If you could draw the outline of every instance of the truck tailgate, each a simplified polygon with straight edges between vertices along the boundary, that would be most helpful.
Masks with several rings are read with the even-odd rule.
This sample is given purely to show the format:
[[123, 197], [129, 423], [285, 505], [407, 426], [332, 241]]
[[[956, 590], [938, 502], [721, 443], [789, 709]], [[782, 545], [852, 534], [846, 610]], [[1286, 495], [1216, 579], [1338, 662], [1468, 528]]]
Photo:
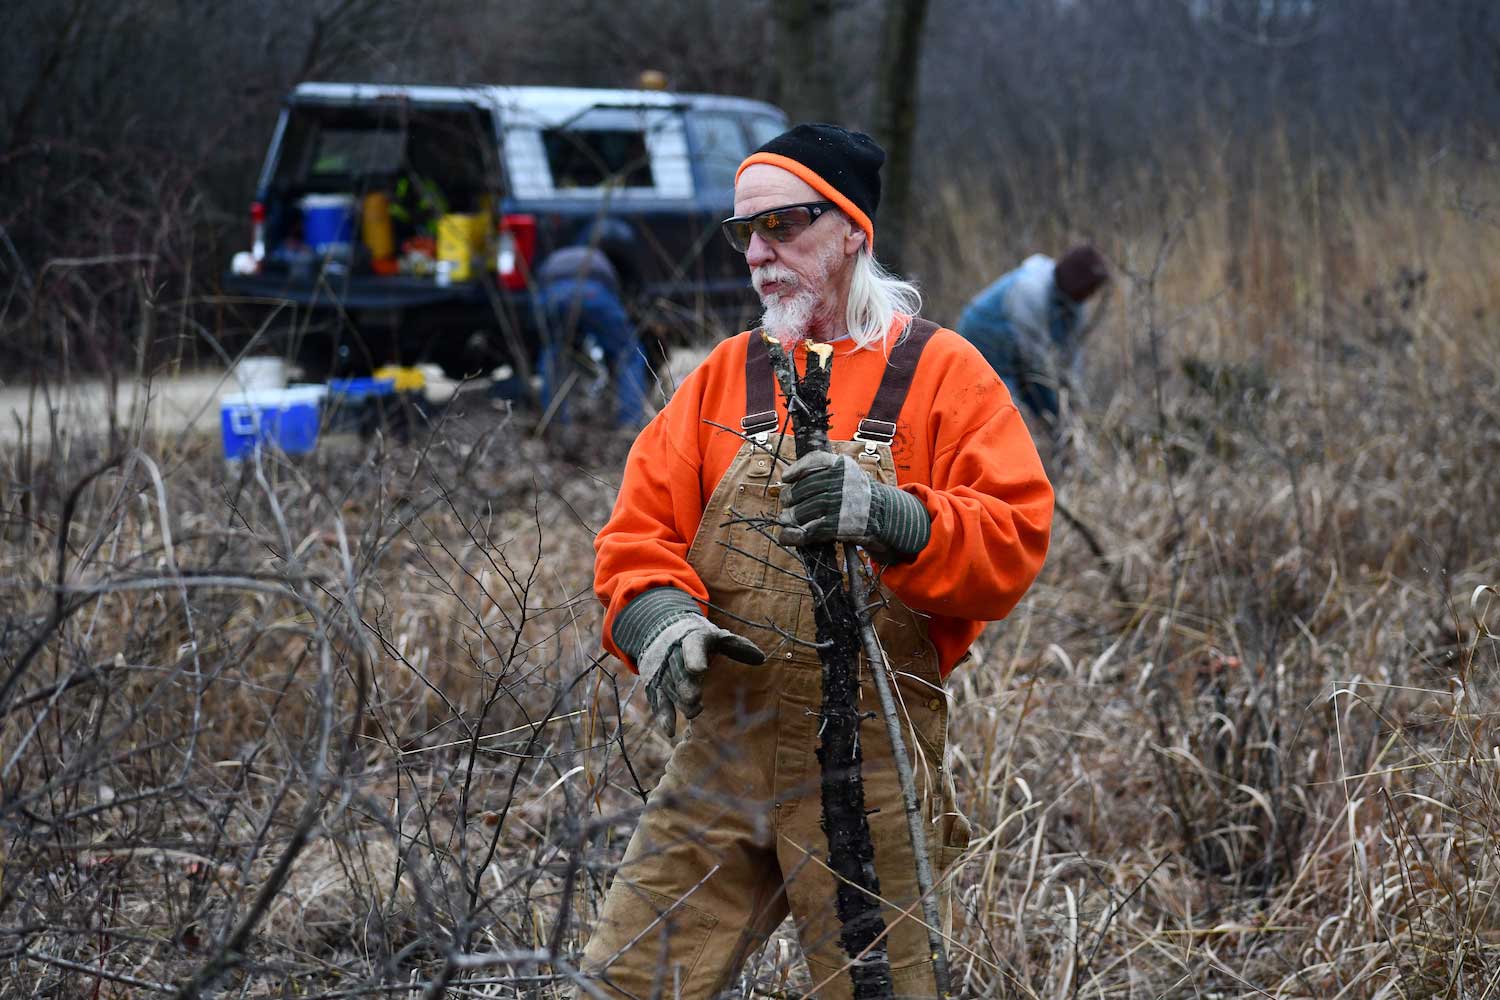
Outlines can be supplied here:
[[[313, 306], [341, 306], [346, 309], [395, 309], [443, 304], [480, 304], [488, 301], [489, 295], [485, 287], [475, 281], [441, 286], [426, 277], [355, 275], [331, 276], [320, 282], [299, 281], [284, 275], [268, 274], [246, 275], [227, 273], [223, 276], [223, 288], [228, 295]], [[515, 300], [515, 293], [506, 293], [506, 299]]]

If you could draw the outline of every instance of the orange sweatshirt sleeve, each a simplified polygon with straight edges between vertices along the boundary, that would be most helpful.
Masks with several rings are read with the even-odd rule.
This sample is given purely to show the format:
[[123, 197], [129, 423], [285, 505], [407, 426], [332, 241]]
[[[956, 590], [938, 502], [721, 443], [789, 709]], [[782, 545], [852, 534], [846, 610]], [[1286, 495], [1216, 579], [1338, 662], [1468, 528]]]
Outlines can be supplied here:
[[[941, 616], [978, 621], [998, 620], [1010, 612], [1041, 570], [1049, 544], [1054, 495], [1028, 430], [1002, 383], [978, 351], [952, 331], [940, 331], [929, 344], [916, 373], [902, 418], [912, 420], [913, 432], [921, 435], [924, 422], [931, 470], [928, 482], [897, 482], [923, 503], [932, 519], [930, 542], [912, 562], [888, 566], [881, 579], [901, 600], [915, 609]], [[912, 410], [931, 400], [925, 420]]]
[[613, 642], [614, 621], [626, 604], [645, 590], [662, 586], [678, 587], [700, 602], [707, 602], [707, 589], [686, 558], [701, 519], [705, 499], [702, 493], [699, 440], [705, 377], [704, 366], [684, 380], [667, 405], [640, 433], [630, 451], [612, 514], [595, 539], [595, 593], [606, 609], [603, 631], [603, 647], [635, 670], [634, 662]]

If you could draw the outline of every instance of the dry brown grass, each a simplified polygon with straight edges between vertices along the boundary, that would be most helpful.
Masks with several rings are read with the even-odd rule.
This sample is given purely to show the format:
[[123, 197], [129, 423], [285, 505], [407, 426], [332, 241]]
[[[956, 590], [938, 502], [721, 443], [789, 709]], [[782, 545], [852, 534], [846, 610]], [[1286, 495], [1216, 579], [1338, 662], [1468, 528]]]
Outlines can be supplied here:
[[[1493, 351], [1500, 287], [1490, 279], [1500, 228], [1476, 206], [1497, 195], [1490, 176], [1438, 158], [1404, 171], [1296, 172], [1270, 157], [1234, 213], [1224, 166], [1210, 161], [1182, 185], [1143, 175], [1089, 196], [1071, 231], [1043, 204], [984, 227], [957, 209], [923, 238], [937, 318], [1020, 254], [1089, 235], [1121, 266], [1065, 455], [1054, 456], [1059, 496], [1102, 542], [1103, 560], [1060, 521], [1045, 574], [1010, 620], [985, 633], [983, 666], [954, 677], [953, 770], [977, 839], [954, 877], [959, 903], [952, 954], [969, 995], [1036, 997], [1480, 997], [1500, 995], [1500, 920], [1495, 893], [1500, 831], [1500, 750], [1495, 750], [1496, 554], [1497, 355]], [[0, 828], [5, 835], [0, 904], [0, 997], [139, 996], [201, 982], [204, 996], [440, 996], [523, 996], [567, 975], [667, 745], [645, 731], [639, 695], [598, 656], [589, 541], [610, 507], [624, 442], [552, 448], [490, 412], [473, 413], [416, 442], [325, 448], [315, 459], [226, 476], [209, 442], [124, 437], [0, 455], [0, 683]], [[797, 974], [784, 933], [749, 971], [765, 991]]]
[[[1496, 363], [1492, 350], [1497, 288], [1475, 267], [1500, 245], [1500, 228], [1469, 210], [1490, 181], [1483, 173], [1424, 169], [1331, 193], [1296, 175], [1286, 191], [1251, 189], [1248, 233], [1226, 232], [1226, 205], [1191, 189], [1120, 210], [1137, 221], [1114, 232], [1061, 232], [1011, 249], [1011, 255], [1094, 235], [1125, 271], [1091, 357], [1091, 406], [1084, 406], [1058, 493], [1105, 543], [1105, 565], [1063, 524], [1047, 569], [1020, 612], [988, 634], [998, 687], [965, 677], [958, 740], [981, 823], [995, 831], [994, 852], [977, 857], [962, 874], [971, 932], [991, 949], [968, 969], [981, 994], [1177, 996], [1487, 996], [1500, 986], [1492, 896], [1494, 815], [1486, 805], [1499, 761], [1483, 734], [1494, 710], [1491, 594], [1475, 589], [1495, 580]], [[1230, 254], [1240, 257], [1241, 285], [1226, 284]]]

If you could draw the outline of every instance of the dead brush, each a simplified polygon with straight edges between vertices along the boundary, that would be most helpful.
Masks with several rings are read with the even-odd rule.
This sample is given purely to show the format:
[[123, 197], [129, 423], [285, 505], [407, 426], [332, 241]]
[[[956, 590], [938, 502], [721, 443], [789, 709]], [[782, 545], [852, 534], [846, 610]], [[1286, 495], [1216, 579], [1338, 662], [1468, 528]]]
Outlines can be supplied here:
[[1156, 766], [1179, 828], [1184, 852], [1202, 873], [1226, 886], [1233, 901], [1269, 895], [1278, 883], [1294, 874], [1309, 811], [1302, 795], [1306, 777], [1298, 772], [1301, 755], [1292, 741], [1299, 723], [1283, 710], [1285, 664], [1247, 668], [1239, 658], [1208, 650], [1197, 668], [1187, 667], [1186, 690], [1162, 682], [1155, 685], [1147, 697], [1158, 737]]
[[[991, 632], [982, 674], [957, 681], [962, 703], [954, 718], [960, 788], [969, 788], [982, 844], [959, 873], [963, 938], [986, 946], [954, 961], [976, 995], [1388, 997], [1483, 995], [1500, 971], [1491, 943], [1489, 768], [1456, 762], [1493, 758], [1489, 702], [1478, 708], [1471, 685], [1492, 691], [1492, 670], [1467, 679], [1474, 750], [1454, 747], [1452, 681], [1480, 630], [1447, 609], [1500, 572], [1492, 547], [1500, 525], [1478, 457], [1500, 444], [1493, 355], [1483, 347], [1494, 290], [1470, 285], [1463, 260], [1498, 236], [1453, 214], [1419, 254], [1401, 234], [1410, 206], [1447, 204], [1441, 187], [1382, 201], [1369, 191], [1345, 193], [1339, 238], [1360, 279], [1342, 296], [1303, 274], [1270, 275], [1285, 294], [1263, 298], [1208, 283], [1241, 235], [1224, 231], [1212, 183], [1149, 203], [1122, 200], [1110, 224], [1132, 217], [1108, 252], [1124, 274], [1091, 348], [1083, 428], [1055, 485], [1097, 546], [1060, 521], [1044, 576], [1011, 620]], [[1007, 230], [1047, 241], [1005, 247], [1004, 260], [1076, 240], [1019, 197]], [[1257, 231], [1308, 244], [1281, 263], [1322, 260], [1316, 226], [1277, 224]], [[975, 257], [957, 254], [937, 271], [980, 288]], [[993, 229], [935, 238], [928, 250], [995, 243]], [[1281, 211], [1256, 193], [1253, 214]], [[988, 183], [1025, 185], [999, 170]]]
[[[1092, 236], [1121, 267], [1109, 313], [1094, 335], [1069, 460], [1053, 481], [1095, 544], [1059, 519], [1045, 572], [1016, 613], [982, 637], [983, 661], [951, 676], [950, 770], [975, 837], [949, 878], [958, 904], [946, 943], [963, 995], [990, 997], [1272, 997], [1353, 1000], [1495, 997], [1500, 974], [1497, 919], [1496, 607], [1494, 455], [1500, 452], [1500, 362], [1492, 348], [1500, 291], [1472, 267], [1500, 253], [1500, 228], [1452, 208], [1456, 196], [1494, 201], [1494, 172], [1473, 176], [1450, 157], [1405, 177], [1372, 162], [1369, 181], [1283, 200], [1297, 164], [1271, 163], [1233, 217], [1270, 215], [1249, 234], [1231, 230], [1227, 165], [1210, 155], [1173, 181], [1128, 175], [1071, 214], [1096, 230], [1075, 234], [1003, 156], [992, 175], [945, 193], [911, 254], [931, 273], [929, 317], [951, 321], [964, 297], [1025, 253]], [[564, 456], [486, 414], [455, 421], [406, 445], [383, 440], [228, 475], [209, 442], [119, 430], [110, 445], [56, 433], [40, 409], [23, 441], [0, 455], [0, 943], [0, 997], [243, 996], [549, 997], [574, 988], [577, 954], [669, 747], [640, 726], [630, 678], [599, 659], [590, 541], [613, 504], [619, 456], [577, 440]], [[807, 980], [784, 928], [736, 987], [739, 996], [774, 995]], [[1004, 226], [980, 225], [971, 207], [992, 185], [1010, 186]], [[1236, 256], [1245, 283], [1224, 280]]]
[[[485, 502], [495, 483], [483, 462], [502, 426], [480, 424], [392, 452], [379, 438], [354, 460], [333, 450], [301, 464], [259, 459], [227, 472], [210, 448], [165, 449], [136, 430], [137, 446], [116, 455], [31, 441], [5, 456], [0, 665], [0, 822], [8, 839], [0, 881], [0, 958], [27, 988], [106, 996], [113, 988], [204, 996], [228, 981], [247, 996], [278, 995], [289, 981], [336, 990], [395, 977], [427, 986], [420, 969], [440, 975], [451, 954], [546, 935], [527, 899], [556, 893], [554, 862], [512, 838], [519, 827], [542, 842], [561, 835], [560, 818], [531, 801], [577, 777], [575, 742], [620, 739], [619, 717], [580, 722], [585, 704], [606, 708], [590, 654], [572, 639], [580, 579], [543, 568], [538, 504], [554, 503], [533, 483], [531, 511], [518, 521]], [[279, 956], [278, 948], [322, 957], [310, 964]], [[575, 496], [570, 502], [597, 519], [596, 504]]]
[[1382, 791], [1384, 819], [1380, 850], [1389, 879], [1382, 887], [1380, 912], [1386, 932], [1406, 942], [1394, 960], [1395, 981], [1410, 995], [1462, 998], [1492, 992], [1500, 981], [1500, 902], [1495, 889], [1500, 860], [1495, 819], [1500, 815], [1500, 754], [1493, 728], [1497, 710], [1494, 684], [1500, 657], [1492, 627], [1497, 611], [1496, 591], [1488, 585], [1475, 588], [1468, 602], [1456, 601], [1450, 610], [1455, 618], [1467, 618], [1472, 629], [1443, 691], [1434, 690], [1419, 711], [1430, 714], [1442, 738], [1424, 746], [1404, 739], [1406, 755], [1390, 767], [1390, 785]]

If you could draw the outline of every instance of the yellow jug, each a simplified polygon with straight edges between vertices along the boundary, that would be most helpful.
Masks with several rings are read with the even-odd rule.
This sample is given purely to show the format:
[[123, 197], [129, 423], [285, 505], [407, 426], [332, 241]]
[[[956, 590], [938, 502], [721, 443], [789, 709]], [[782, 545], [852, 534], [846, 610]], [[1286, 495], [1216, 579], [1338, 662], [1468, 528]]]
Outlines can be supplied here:
[[390, 212], [390, 198], [385, 192], [377, 191], [366, 194], [363, 200], [361, 236], [374, 261], [393, 259], [395, 254], [395, 243]]
[[451, 263], [450, 279], [455, 282], [463, 282], [473, 279], [473, 257], [483, 250], [483, 215], [473, 213], [451, 213], [439, 217], [437, 229], [437, 260]]

